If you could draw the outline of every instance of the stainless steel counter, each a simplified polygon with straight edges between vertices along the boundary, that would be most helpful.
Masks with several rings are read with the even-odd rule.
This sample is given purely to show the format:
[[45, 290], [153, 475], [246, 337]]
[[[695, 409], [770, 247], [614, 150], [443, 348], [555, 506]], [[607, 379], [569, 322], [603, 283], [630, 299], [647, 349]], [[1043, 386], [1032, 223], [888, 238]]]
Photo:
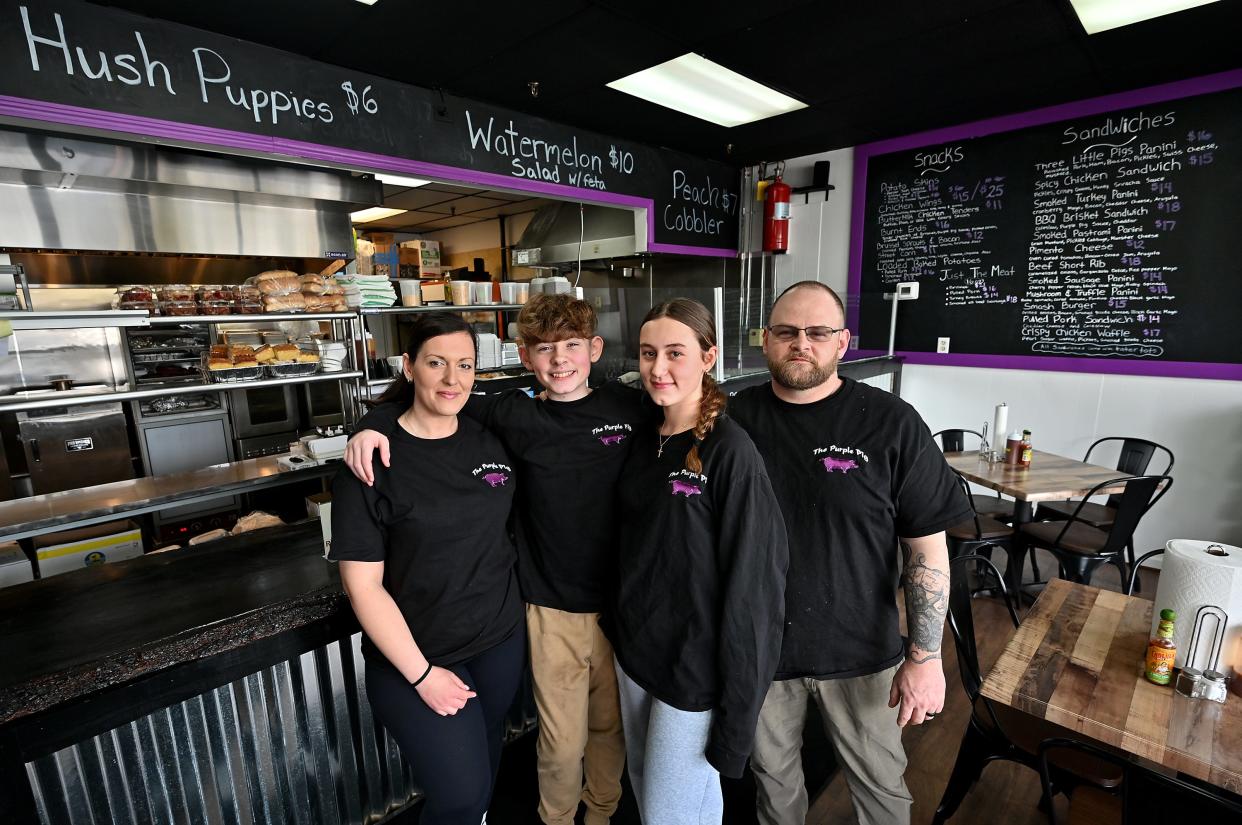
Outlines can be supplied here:
[[277, 486], [334, 474], [338, 464], [310, 465], [293, 470], [281, 468], [278, 463], [279, 456], [268, 456], [181, 473], [116, 482], [0, 503], [0, 541], [30, 537], [54, 529], [69, 529], [155, 511], [174, 505], [178, 506], [227, 497], [259, 487]]

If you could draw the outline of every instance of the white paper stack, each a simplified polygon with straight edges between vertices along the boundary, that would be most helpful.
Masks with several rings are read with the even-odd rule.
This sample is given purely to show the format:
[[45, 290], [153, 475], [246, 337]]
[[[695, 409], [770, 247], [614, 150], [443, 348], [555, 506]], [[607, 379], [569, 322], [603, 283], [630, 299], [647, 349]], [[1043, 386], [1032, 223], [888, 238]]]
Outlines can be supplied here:
[[388, 277], [377, 275], [337, 275], [337, 281], [344, 287], [346, 303], [351, 307], [390, 307], [397, 301], [397, 295]]

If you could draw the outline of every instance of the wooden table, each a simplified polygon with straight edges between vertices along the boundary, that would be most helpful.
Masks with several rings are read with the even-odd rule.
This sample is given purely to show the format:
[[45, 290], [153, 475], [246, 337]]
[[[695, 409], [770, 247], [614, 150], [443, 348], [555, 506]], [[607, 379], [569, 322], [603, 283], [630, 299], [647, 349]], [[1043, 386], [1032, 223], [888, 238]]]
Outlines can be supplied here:
[[[1031, 504], [1041, 501], [1056, 501], [1084, 496], [1100, 483], [1127, 475], [1119, 470], [1090, 464], [1043, 451], [1034, 451], [1030, 467], [1007, 465], [1002, 462], [990, 463], [979, 458], [977, 451], [945, 453], [945, 457], [951, 467], [970, 481], [984, 487], [998, 491], [1015, 499], [1015, 517], [1018, 523], [1024, 523], [1031, 520]], [[1101, 491], [1112, 494], [1124, 490], [1124, 485]]]
[[1191, 699], [1176, 694], [1171, 686], [1156, 686], [1142, 676], [1145, 653], [1151, 630], [1153, 602], [1054, 578], [1044, 590], [983, 683], [982, 692], [986, 697], [1062, 726], [1088, 737], [1232, 792], [1242, 794], [1242, 697], [1230, 694], [1225, 704]]

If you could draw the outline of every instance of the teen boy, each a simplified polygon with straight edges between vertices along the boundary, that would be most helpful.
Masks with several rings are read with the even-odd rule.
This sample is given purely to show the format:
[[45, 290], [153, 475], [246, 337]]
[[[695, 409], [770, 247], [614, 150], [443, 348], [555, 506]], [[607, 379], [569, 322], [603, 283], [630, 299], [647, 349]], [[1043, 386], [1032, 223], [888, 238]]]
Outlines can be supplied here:
[[[522, 362], [546, 389], [545, 400], [533, 400], [522, 391], [472, 397], [464, 411], [499, 436], [519, 472], [514, 521], [519, 558], [518, 575], [525, 602], [539, 727], [537, 750], [541, 820], [548, 825], [571, 825], [580, 801], [586, 803], [586, 825], [605, 825], [618, 805], [625, 754], [612, 647], [600, 629], [600, 613], [605, 603], [607, 578], [615, 568], [616, 519], [614, 489], [633, 435], [644, 416], [640, 406], [641, 393], [612, 382], [592, 391], [587, 385], [591, 364], [601, 356], [604, 342], [596, 333], [597, 315], [587, 302], [564, 295], [537, 295], [523, 307], [517, 322]], [[382, 404], [365, 417], [347, 449], [346, 463], [361, 480], [371, 483], [370, 452], [378, 446], [385, 467], [389, 461], [388, 439], [400, 410]]]

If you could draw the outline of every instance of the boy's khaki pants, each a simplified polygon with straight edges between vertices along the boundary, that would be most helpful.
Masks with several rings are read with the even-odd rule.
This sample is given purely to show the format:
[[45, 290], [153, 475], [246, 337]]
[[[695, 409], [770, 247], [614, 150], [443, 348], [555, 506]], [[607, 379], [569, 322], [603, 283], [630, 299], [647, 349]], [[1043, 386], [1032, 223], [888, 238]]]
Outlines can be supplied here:
[[625, 749], [612, 647], [599, 627], [599, 613], [572, 613], [535, 605], [526, 606], [535, 699], [539, 718], [537, 757], [540, 799], [539, 816], [546, 825], [572, 825], [580, 801], [586, 803], [586, 825], [605, 825], [618, 806], [621, 794], [621, 778], [625, 762]]

